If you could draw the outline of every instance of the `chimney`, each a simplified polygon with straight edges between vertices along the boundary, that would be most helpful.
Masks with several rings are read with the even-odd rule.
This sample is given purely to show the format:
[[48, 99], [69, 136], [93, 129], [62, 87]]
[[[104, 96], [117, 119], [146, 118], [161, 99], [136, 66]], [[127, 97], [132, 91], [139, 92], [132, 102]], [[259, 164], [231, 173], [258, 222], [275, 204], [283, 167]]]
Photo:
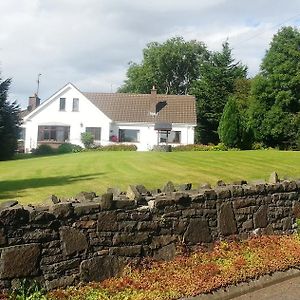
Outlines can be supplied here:
[[150, 105], [150, 113], [151, 115], [155, 115], [156, 113], [157, 95], [157, 88], [156, 90], [155, 86], [154, 84], [151, 90]]
[[40, 98], [36, 95], [38, 94], [34, 94], [34, 96], [29, 97], [28, 105], [27, 110], [29, 111], [33, 111], [34, 109], [40, 105]]

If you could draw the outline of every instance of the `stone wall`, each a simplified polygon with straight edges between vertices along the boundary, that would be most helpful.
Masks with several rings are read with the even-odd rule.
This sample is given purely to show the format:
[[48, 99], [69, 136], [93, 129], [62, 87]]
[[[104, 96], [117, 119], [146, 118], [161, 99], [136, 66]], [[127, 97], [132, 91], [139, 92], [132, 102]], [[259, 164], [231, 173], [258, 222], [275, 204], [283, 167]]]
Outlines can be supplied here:
[[132, 260], [137, 260], [141, 257], [151, 256], [157, 259], [171, 259], [175, 254], [177, 244], [182, 243], [190, 247], [200, 244], [207, 244], [219, 239], [234, 235], [244, 239], [253, 234], [271, 234], [292, 233], [295, 229], [295, 218], [300, 216], [300, 181], [281, 181], [270, 184], [263, 183], [250, 185], [243, 181], [238, 184], [225, 185], [221, 180], [213, 190], [208, 184], [193, 190], [189, 183], [176, 188], [170, 181], [163, 189], [149, 192], [142, 186], [130, 186], [125, 194], [110, 188], [107, 193], [99, 197], [94, 193], [82, 193], [71, 199], [62, 202], [52, 195], [53, 204], [46, 206], [22, 206], [13, 201], [0, 204], [0, 289], [10, 288], [18, 278], [28, 277], [40, 280], [49, 289], [62, 287], [84, 281], [100, 280], [119, 274], [125, 264]]

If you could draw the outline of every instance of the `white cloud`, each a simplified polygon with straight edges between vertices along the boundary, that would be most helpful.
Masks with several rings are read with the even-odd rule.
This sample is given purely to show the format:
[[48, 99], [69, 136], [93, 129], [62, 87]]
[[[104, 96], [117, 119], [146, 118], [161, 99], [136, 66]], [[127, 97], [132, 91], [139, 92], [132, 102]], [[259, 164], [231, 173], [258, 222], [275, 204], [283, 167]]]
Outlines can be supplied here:
[[13, 77], [10, 99], [16, 99], [25, 107], [27, 97], [35, 92], [37, 75], [42, 72], [40, 94], [43, 100], [68, 82], [72, 82], [81, 89], [87, 91], [115, 91], [123, 82], [129, 61], [139, 61], [142, 56], [142, 50], [149, 41], [163, 41], [175, 35], [180, 35], [187, 39], [195, 39], [205, 42], [211, 50], [220, 49], [222, 41], [228, 38], [236, 58], [247, 64], [251, 75], [257, 72], [262, 58], [273, 35], [281, 25], [300, 25], [300, 2], [296, 0], [255, 0], [251, 1], [223, 0], [202, 1], [198, 0], [109, 0], [12, 0], [0, 2], [0, 57], [2, 77]]

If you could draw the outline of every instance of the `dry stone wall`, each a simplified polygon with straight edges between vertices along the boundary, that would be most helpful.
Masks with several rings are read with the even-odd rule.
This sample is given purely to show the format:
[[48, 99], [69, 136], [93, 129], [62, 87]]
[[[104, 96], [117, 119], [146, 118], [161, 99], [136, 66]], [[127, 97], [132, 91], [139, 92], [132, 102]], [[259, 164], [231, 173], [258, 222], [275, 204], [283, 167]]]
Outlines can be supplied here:
[[261, 183], [252, 186], [245, 183], [226, 185], [221, 181], [212, 190], [208, 184], [192, 191], [190, 184], [183, 185], [176, 189], [170, 181], [163, 189], [150, 192], [142, 186], [129, 186], [127, 193], [121, 193], [116, 189], [109, 189], [107, 193], [99, 197], [94, 193], [82, 193], [62, 203], [57, 197], [52, 196], [53, 206], [22, 206], [13, 201], [2, 203], [0, 209], [0, 289], [10, 288], [18, 279], [26, 277], [39, 280], [49, 289], [75, 284], [82, 281], [102, 280], [111, 276], [118, 275], [129, 261], [136, 260], [146, 256], [167, 260], [173, 258], [176, 252], [176, 245], [184, 243], [188, 247], [193, 247], [199, 244], [208, 244], [220, 239], [232, 236], [245, 238], [250, 235], [292, 233], [296, 227], [296, 218], [300, 218], [300, 181], [283, 181], [270, 184]]

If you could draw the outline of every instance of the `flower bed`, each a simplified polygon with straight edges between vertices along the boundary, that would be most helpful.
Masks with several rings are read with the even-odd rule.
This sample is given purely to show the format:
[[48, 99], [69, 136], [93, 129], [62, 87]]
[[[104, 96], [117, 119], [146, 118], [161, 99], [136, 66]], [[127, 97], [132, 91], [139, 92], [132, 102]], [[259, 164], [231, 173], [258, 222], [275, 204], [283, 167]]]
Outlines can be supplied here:
[[292, 236], [268, 236], [254, 237], [244, 241], [223, 241], [216, 243], [211, 251], [199, 250], [188, 255], [181, 250], [178, 256], [170, 262], [157, 262], [145, 259], [137, 268], [133, 266], [127, 266], [122, 277], [109, 279], [99, 283], [92, 283], [75, 287], [71, 287], [64, 290], [55, 290], [48, 294], [48, 298], [52, 300], [79, 300], [83, 299], [96, 300], [103, 300], [112, 299], [116, 300], [127, 299], [141, 300], [168, 299], [176, 299], [210, 292], [222, 287], [257, 278], [262, 275], [284, 270], [300, 265], [300, 240], [298, 235]]

